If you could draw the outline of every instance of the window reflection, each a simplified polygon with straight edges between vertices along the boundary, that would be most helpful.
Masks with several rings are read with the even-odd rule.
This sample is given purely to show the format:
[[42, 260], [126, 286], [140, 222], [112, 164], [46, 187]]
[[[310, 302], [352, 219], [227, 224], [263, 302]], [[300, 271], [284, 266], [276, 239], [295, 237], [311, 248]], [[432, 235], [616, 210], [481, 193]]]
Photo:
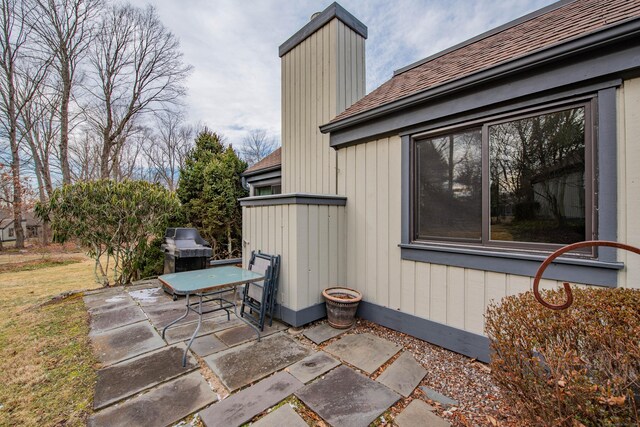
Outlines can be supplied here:
[[417, 141], [416, 146], [416, 209], [416, 234], [418, 239], [431, 238], [445, 238], [480, 240], [482, 225], [482, 204], [481, 129], [475, 129], [439, 137]]
[[490, 234], [492, 240], [566, 244], [585, 240], [585, 110], [581, 107], [550, 113], [489, 126], [490, 198], [491, 221]]

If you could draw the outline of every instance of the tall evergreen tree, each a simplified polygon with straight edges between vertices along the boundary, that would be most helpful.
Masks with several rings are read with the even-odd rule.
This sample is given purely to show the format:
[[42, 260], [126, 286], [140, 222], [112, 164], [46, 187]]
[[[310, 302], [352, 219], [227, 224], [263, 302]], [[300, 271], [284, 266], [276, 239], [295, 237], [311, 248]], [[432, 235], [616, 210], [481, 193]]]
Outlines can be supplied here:
[[196, 138], [194, 148], [189, 154], [181, 171], [177, 190], [177, 194], [182, 204], [187, 221], [201, 233], [212, 245], [214, 258], [222, 258], [239, 256], [241, 252], [241, 228], [242, 214], [238, 199], [247, 196], [248, 192], [241, 186], [241, 174], [248, 165], [241, 160], [231, 146], [225, 146], [221, 137], [205, 128]]

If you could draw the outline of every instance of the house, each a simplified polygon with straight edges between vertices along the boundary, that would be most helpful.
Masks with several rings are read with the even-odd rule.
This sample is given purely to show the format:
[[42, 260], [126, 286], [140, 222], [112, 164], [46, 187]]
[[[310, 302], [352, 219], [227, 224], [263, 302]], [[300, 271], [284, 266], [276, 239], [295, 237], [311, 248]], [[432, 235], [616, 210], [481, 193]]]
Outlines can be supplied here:
[[281, 194], [281, 146], [273, 152], [261, 160], [245, 170], [242, 175], [244, 182], [248, 185], [250, 196], [260, 196], [277, 194]]
[[25, 237], [28, 238], [37, 238], [42, 236], [42, 226], [43, 228], [42, 220], [35, 215], [34, 211], [26, 211], [23, 216], [25, 223], [26, 228], [26, 232]]
[[[15, 231], [15, 224], [13, 216], [13, 211], [9, 209], [0, 209], [0, 242], [11, 242], [16, 240]], [[27, 219], [23, 217], [22, 223], [23, 231], [27, 237]]]
[[[391, 79], [365, 96], [365, 44], [368, 28], [335, 2], [279, 47], [282, 69], [282, 194], [243, 198], [243, 253], [245, 265], [252, 249], [282, 254], [279, 301], [282, 319], [296, 327], [325, 316], [321, 290], [337, 283], [360, 290], [364, 298], [357, 314], [364, 318], [481, 360], [489, 360], [488, 340], [484, 334], [484, 313], [488, 303], [531, 288], [533, 275], [547, 254], [567, 243], [589, 239], [614, 240], [640, 246], [640, 167], [640, 1], [563, 0], [394, 72]], [[543, 287], [556, 287], [561, 281], [598, 286], [640, 287], [640, 264], [625, 252], [602, 248], [564, 256], [546, 271]]]

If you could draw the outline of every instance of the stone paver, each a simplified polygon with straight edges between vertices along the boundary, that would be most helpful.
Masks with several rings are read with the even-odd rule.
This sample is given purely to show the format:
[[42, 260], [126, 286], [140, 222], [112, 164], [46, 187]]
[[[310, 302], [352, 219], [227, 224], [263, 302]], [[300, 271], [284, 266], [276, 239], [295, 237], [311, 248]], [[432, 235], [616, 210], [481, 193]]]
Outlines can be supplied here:
[[156, 305], [173, 302], [172, 298], [170, 295], [163, 291], [161, 287], [154, 287], [150, 288], [139, 288], [134, 290], [130, 290], [129, 294], [132, 298], [134, 300], [143, 307]]
[[93, 316], [97, 314], [102, 313], [116, 309], [132, 306], [136, 306], [136, 302], [131, 298], [125, 294], [121, 297], [119, 293], [116, 297], [107, 298], [104, 303], [93, 307], [88, 309], [89, 313]]
[[112, 329], [131, 324], [142, 321], [147, 319], [143, 311], [136, 305], [131, 305], [97, 313], [91, 313], [90, 316], [91, 320], [90, 325], [92, 334], [101, 333], [106, 331]]
[[160, 348], [166, 345], [160, 336], [147, 321], [144, 321], [112, 330], [99, 334], [90, 335], [96, 356], [101, 363], [108, 365]]
[[302, 359], [310, 354], [310, 350], [301, 346], [291, 338], [280, 333], [261, 339], [261, 342], [254, 341], [219, 352], [205, 358], [206, 362], [229, 390], [233, 391], [262, 378], [274, 372], [282, 369]]
[[400, 398], [401, 396], [385, 386], [366, 377], [345, 366], [339, 366], [322, 378], [311, 383], [295, 393], [307, 406], [334, 427], [366, 427]]
[[308, 427], [308, 425], [292, 408], [289, 404], [285, 404], [263, 417], [256, 422], [252, 424], [252, 427]]
[[[231, 347], [244, 342], [257, 339], [257, 334], [253, 328], [241, 321], [241, 325], [231, 328], [226, 329], [221, 332], [216, 333], [219, 339], [223, 341], [227, 345]], [[272, 326], [265, 325], [264, 330], [259, 334], [263, 337], [273, 334], [281, 330], [285, 329], [283, 325], [278, 322], [273, 322]]]
[[143, 289], [156, 288], [160, 286], [160, 283], [158, 279], [146, 279], [138, 281], [137, 281], [126, 287], [127, 292]]
[[[183, 298], [177, 301], [142, 307], [151, 322], [156, 328], [161, 329], [176, 319], [182, 316], [186, 309], [186, 304]], [[187, 317], [181, 320], [177, 325], [182, 325], [190, 322], [194, 322], [198, 320], [198, 315], [194, 312], [190, 312]], [[203, 319], [210, 318], [223, 315], [226, 320], [226, 311], [220, 311], [218, 312], [212, 312], [203, 315]], [[211, 307], [213, 303], [208, 303], [205, 307], [205, 309]]]
[[216, 396], [200, 373], [196, 371], [163, 384], [156, 388], [118, 405], [114, 405], [96, 413], [90, 418], [88, 423], [89, 427], [110, 426], [166, 426], [174, 423], [192, 413], [217, 400]]
[[346, 335], [324, 348], [324, 350], [336, 356], [346, 362], [362, 370], [368, 374], [375, 372], [381, 366], [400, 350], [402, 347], [387, 340], [380, 338], [369, 333]]
[[233, 427], [241, 425], [260, 413], [281, 401], [303, 386], [296, 378], [285, 372], [279, 372], [219, 402], [200, 412], [201, 419], [207, 427], [216, 427], [220, 426]]
[[93, 289], [88, 291], [84, 291], [82, 294], [86, 297], [92, 295], [98, 295], [102, 294], [111, 293], [123, 292], [124, 290], [124, 286], [112, 286], [114, 287], [106, 288], [101, 288]]
[[449, 427], [450, 423], [431, 412], [434, 408], [422, 401], [415, 398], [394, 420], [394, 423], [399, 427]]
[[425, 394], [428, 399], [438, 402], [444, 407], [446, 408], [450, 406], [454, 406], [458, 405], [458, 401], [441, 394], [434, 390], [430, 388], [425, 386], [421, 386], [420, 388]]
[[210, 334], [211, 335], [200, 336], [196, 337], [190, 348], [193, 351], [200, 357], [204, 357], [214, 353], [229, 348], [221, 341], [214, 335]]
[[410, 395], [427, 373], [423, 366], [416, 362], [413, 355], [407, 351], [403, 353], [389, 366], [385, 370], [376, 380], [380, 382], [395, 391], [406, 397]]
[[83, 298], [85, 305], [88, 309], [95, 309], [101, 306], [106, 305], [125, 302], [130, 299], [127, 293], [120, 288], [115, 288], [113, 289], [107, 289], [103, 290], [101, 289], [91, 294], [85, 293], [85, 296]]
[[299, 380], [305, 384], [309, 382], [332, 369], [341, 363], [323, 351], [319, 351], [290, 366], [287, 371]]
[[[228, 322], [226, 317], [217, 316], [213, 318], [203, 320], [197, 336], [207, 335], [213, 332], [219, 331], [243, 324], [245, 324], [233, 315]], [[193, 322], [185, 324], [180, 323], [167, 329], [164, 337], [169, 344], [190, 339], [197, 325], [197, 322]]]
[[197, 362], [189, 353], [186, 367], [182, 367], [183, 350], [187, 347], [183, 344], [173, 345], [111, 366], [98, 371], [94, 400], [94, 409], [102, 408], [110, 404], [188, 372], [198, 367]]
[[350, 329], [340, 329], [334, 328], [325, 322], [308, 329], [304, 331], [303, 335], [312, 341], [316, 344], [320, 344], [332, 338], [336, 337], [349, 330]]

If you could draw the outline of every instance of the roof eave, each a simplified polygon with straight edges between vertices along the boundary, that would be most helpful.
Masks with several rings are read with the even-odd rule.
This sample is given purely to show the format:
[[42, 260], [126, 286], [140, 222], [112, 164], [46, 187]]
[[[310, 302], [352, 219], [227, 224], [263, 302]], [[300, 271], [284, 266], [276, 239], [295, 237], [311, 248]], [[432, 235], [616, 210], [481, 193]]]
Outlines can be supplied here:
[[628, 20], [618, 25], [593, 32], [581, 37], [515, 59], [427, 89], [423, 91], [348, 117], [343, 119], [320, 126], [320, 132], [328, 133], [344, 129], [397, 111], [415, 105], [458, 91], [487, 83], [507, 76], [511, 74], [559, 60], [569, 56], [616, 42], [638, 35], [640, 31], [640, 18], [636, 17]]
[[243, 172], [240, 176], [246, 177], [264, 173], [269, 172], [275, 170], [281, 169], [281, 163], [279, 164], [247, 172]]

